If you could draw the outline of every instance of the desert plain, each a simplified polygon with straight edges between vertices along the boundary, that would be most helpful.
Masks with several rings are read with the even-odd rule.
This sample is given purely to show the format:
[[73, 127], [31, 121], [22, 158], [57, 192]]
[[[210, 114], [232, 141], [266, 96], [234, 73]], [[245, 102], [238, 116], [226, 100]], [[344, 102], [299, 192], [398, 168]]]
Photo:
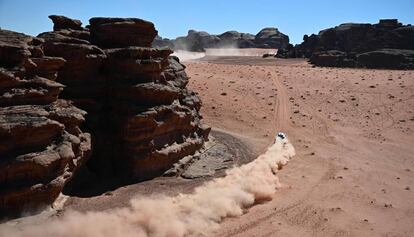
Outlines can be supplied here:
[[272, 200], [252, 207], [242, 217], [226, 219], [215, 236], [410, 236], [414, 231], [414, 175], [414, 94], [414, 71], [314, 67], [301, 59], [264, 59], [252, 56], [220, 57], [209, 56], [200, 60], [185, 62], [187, 74], [191, 77], [189, 87], [198, 92], [203, 101], [202, 114], [206, 123], [218, 130], [227, 132], [249, 144], [257, 155], [263, 152], [279, 131], [286, 132], [298, 155], [278, 174], [283, 187], [278, 190]]
[[[414, 158], [414, 70], [392, 70], [314, 67], [304, 59], [261, 58], [263, 50], [249, 49], [237, 54], [233, 52], [191, 57], [182, 61], [190, 78], [188, 87], [199, 95], [203, 103], [201, 110], [204, 123], [212, 127], [212, 139], [226, 145], [236, 160], [232, 165], [240, 165], [248, 162], [264, 152], [272, 144], [278, 132], [285, 132], [296, 151], [296, 156], [278, 174], [281, 184], [272, 197], [244, 210], [244, 215], [222, 219], [218, 228], [207, 232], [209, 236], [231, 237], [236, 236], [411, 236], [414, 231]], [[232, 167], [220, 164], [216, 167], [210, 161], [225, 154], [220, 149], [202, 164], [201, 170], [216, 169], [213, 173], [190, 178], [174, 177], [162, 177], [101, 192], [71, 196], [62, 195], [55, 204], [55, 208], [36, 215], [8, 221], [5, 225], [20, 228], [24, 228], [65, 217], [70, 210], [85, 212], [103, 212], [128, 207], [131, 199], [138, 197], [151, 197], [154, 193], [173, 197], [182, 193], [192, 193], [194, 189], [213, 179], [224, 175], [224, 169]]]

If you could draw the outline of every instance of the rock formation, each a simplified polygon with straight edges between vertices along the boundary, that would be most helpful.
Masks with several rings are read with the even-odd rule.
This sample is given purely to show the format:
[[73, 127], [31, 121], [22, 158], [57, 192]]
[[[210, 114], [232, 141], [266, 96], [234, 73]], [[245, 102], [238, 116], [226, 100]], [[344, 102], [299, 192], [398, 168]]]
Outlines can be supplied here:
[[137, 18], [91, 18], [89, 28], [83, 28], [80, 21], [61, 16], [53, 15], [54, 31], [42, 33], [37, 38], [0, 29], [0, 217], [18, 214], [22, 211], [31, 211], [53, 202], [68, 182], [78, 175], [81, 168], [100, 176], [107, 176], [123, 182], [132, 182], [157, 176], [172, 167], [173, 163], [186, 156], [194, 154], [208, 138], [210, 128], [201, 124], [199, 111], [202, 103], [197, 95], [186, 88], [189, 79], [177, 57], [170, 56], [171, 50], [149, 48], [157, 32], [152, 23]]
[[278, 57], [284, 58], [295, 57], [303, 57], [310, 58], [310, 62], [319, 66], [348, 67], [387, 68], [403, 69], [408, 68], [414, 68], [414, 43], [414, 27], [410, 25], [403, 25], [396, 20], [392, 19], [390, 20], [380, 20], [378, 24], [360, 24], [348, 23], [324, 30], [320, 31], [318, 35], [304, 36], [302, 43], [294, 47], [291, 45], [285, 49], [278, 52]]
[[23, 211], [32, 211], [52, 203], [60, 193], [67, 182], [73, 177], [74, 173], [86, 160], [91, 149], [90, 140], [90, 135], [81, 131], [79, 127], [84, 120], [85, 112], [73, 106], [70, 102], [57, 98], [64, 88], [62, 84], [56, 81], [58, 70], [66, 63], [63, 58], [45, 56], [43, 50], [43, 40], [7, 30], [0, 30], [0, 212], [0, 216], [15, 215]]
[[289, 44], [289, 37], [283, 33], [279, 32], [277, 28], [263, 28], [258, 34], [254, 35], [246, 33], [240, 33], [236, 31], [228, 31], [218, 35], [212, 35], [206, 32], [202, 31], [189, 30], [187, 36], [177, 38], [173, 40], [163, 39], [159, 36], [154, 40], [152, 45], [157, 48], [168, 47], [175, 50], [183, 50], [199, 52], [204, 52], [208, 48], [272, 48], [285, 49]]
[[68, 28], [40, 34], [39, 37], [45, 39], [44, 48], [46, 55], [65, 58], [66, 62], [56, 80], [66, 86], [62, 94], [63, 98], [73, 100], [75, 105], [88, 112], [84, 128], [91, 133], [94, 151], [88, 165], [89, 169], [101, 175], [122, 177], [125, 182], [150, 178], [161, 174], [181, 158], [192, 154], [201, 147], [208, 136], [209, 128], [201, 125], [199, 111], [201, 103], [195, 93], [185, 89], [189, 79], [178, 59], [170, 56], [172, 50], [150, 48], [151, 43], [157, 34], [153, 24], [144, 20], [133, 18], [90, 18], [90, 27], [77, 30]]
[[205, 31], [201, 31], [189, 30], [187, 36], [183, 37], [179, 37], [173, 42], [174, 48], [174, 50], [186, 50], [196, 52], [201, 52], [205, 51], [206, 48], [212, 48], [219, 43], [220, 40], [221, 39], [214, 35], [211, 35]]
[[289, 43], [289, 37], [286, 35], [282, 33], [276, 28], [263, 28], [255, 37], [255, 42], [256, 44], [262, 46], [259, 48], [272, 48], [281, 49], [286, 48]]
[[240, 48], [254, 48], [256, 47], [255, 40], [255, 35], [254, 35], [247, 33], [240, 33], [236, 31], [228, 31], [221, 34], [217, 36], [221, 39], [217, 46], [219, 48], [233, 47]]

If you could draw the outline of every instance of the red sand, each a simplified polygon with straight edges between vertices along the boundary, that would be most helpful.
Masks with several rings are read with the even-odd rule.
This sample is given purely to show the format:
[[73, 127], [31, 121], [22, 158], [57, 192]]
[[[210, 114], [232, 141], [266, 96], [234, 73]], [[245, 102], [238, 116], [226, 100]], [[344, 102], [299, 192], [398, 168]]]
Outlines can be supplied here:
[[[414, 71], [370, 70], [360, 69], [314, 68], [303, 60], [293, 59], [286, 60], [244, 56], [232, 57], [214, 57], [210, 56], [199, 61], [185, 63], [191, 79], [189, 87], [200, 94], [203, 101], [202, 113], [206, 123], [217, 129], [233, 135], [247, 143], [256, 154], [261, 153], [271, 144], [277, 131], [286, 132], [298, 155], [278, 174], [284, 187], [278, 190], [271, 201], [254, 206], [241, 217], [225, 219], [220, 228], [213, 236], [378, 236], [413, 236], [414, 230], [414, 85]], [[10, 221], [11, 225], [22, 226], [49, 222], [64, 215], [66, 209], [101, 211], [129, 206], [129, 200], [137, 195], [165, 194], [173, 196], [180, 192], [188, 193], [209, 178], [189, 180], [162, 177], [152, 180], [119, 188], [95, 197], [68, 197], [64, 210]]]
[[190, 88], [199, 92], [204, 104], [202, 112], [206, 123], [216, 128], [238, 135], [248, 142], [259, 152], [264, 150], [271, 142], [277, 131], [286, 131], [298, 154], [280, 174], [280, 180], [286, 187], [276, 193], [273, 201], [254, 206], [243, 217], [225, 220], [216, 236], [399, 236], [412, 236], [414, 232], [414, 114], [414, 71], [320, 68], [313, 68], [303, 60], [262, 59], [257, 57], [226, 57], [197, 62], [186, 62], [187, 72], [191, 77]]

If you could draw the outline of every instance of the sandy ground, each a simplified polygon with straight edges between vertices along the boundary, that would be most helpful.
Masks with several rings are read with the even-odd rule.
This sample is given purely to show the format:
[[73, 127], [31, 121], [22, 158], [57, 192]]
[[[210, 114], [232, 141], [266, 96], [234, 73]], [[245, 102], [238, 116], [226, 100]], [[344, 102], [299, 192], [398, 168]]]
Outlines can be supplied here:
[[[258, 56], [210, 56], [198, 60], [186, 62], [187, 72], [191, 77], [189, 87], [198, 92], [203, 101], [202, 113], [205, 122], [214, 128], [213, 134], [220, 143], [225, 145], [238, 163], [243, 163], [261, 153], [271, 144], [277, 131], [286, 131], [298, 154], [279, 174], [283, 187], [277, 191], [272, 201], [266, 202], [253, 206], [242, 217], [225, 219], [218, 231], [211, 235], [221, 237], [238, 236], [414, 236], [414, 230], [414, 82], [414, 71], [371, 70], [359, 69], [314, 68], [305, 61], [298, 59], [263, 59]], [[64, 198], [64, 208], [46, 212], [36, 216], [14, 220], [7, 224], [24, 226], [42, 223], [64, 215], [67, 209], [83, 211], [99, 211], [129, 206], [130, 199], [136, 196], [173, 195], [190, 192], [196, 187], [213, 177], [205, 177], [193, 180], [171, 177], [161, 177], [148, 181], [117, 188], [94, 196], [73, 196]]]
[[271, 142], [277, 131], [286, 131], [297, 151], [297, 155], [279, 175], [284, 187], [278, 191], [272, 201], [255, 206], [238, 218], [226, 219], [215, 236], [414, 236], [414, 230], [414, 84], [414, 71], [373, 70], [359, 69], [314, 68], [302, 60], [262, 59], [258, 57], [208, 57], [200, 61], [186, 62], [187, 72], [191, 77], [189, 87], [198, 92], [204, 103], [202, 110], [205, 122], [216, 128], [241, 137], [259, 152], [263, 151]]

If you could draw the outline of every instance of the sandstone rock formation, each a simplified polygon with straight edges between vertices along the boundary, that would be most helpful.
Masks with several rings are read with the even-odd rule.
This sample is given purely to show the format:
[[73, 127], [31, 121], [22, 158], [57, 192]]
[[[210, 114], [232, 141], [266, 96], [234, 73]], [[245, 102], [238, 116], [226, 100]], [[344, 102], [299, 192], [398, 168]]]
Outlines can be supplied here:
[[414, 69], [414, 50], [394, 49], [382, 49], [359, 54], [355, 57], [358, 59], [356, 60], [360, 67], [377, 68], [384, 68], [407, 69]]
[[206, 48], [211, 48], [216, 46], [220, 40], [221, 39], [214, 35], [211, 35], [205, 31], [201, 31], [189, 30], [187, 36], [183, 37], [179, 37], [175, 39], [173, 43], [174, 47], [174, 50], [184, 50], [196, 52], [204, 52]]
[[256, 44], [262, 46], [259, 48], [274, 48], [281, 49], [286, 48], [289, 43], [289, 37], [286, 35], [282, 33], [276, 28], [263, 28], [255, 37], [255, 42]]
[[289, 37], [283, 33], [279, 32], [277, 28], [263, 28], [258, 34], [254, 35], [247, 33], [240, 33], [236, 31], [228, 31], [218, 35], [212, 35], [206, 32], [202, 31], [189, 30], [187, 36], [177, 38], [173, 40], [163, 39], [159, 36], [154, 40], [152, 45], [157, 48], [168, 47], [175, 50], [183, 50], [199, 52], [204, 52], [208, 48], [272, 48], [285, 49], [289, 44]]
[[388, 20], [380, 20], [378, 24], [360, 24], [348, 23], [324, 30], [320, 31], [318, 35], [304, 36], [303, 43], [294, 47], [290, 46], [285, 50], [279, 50], [278, 57], [284, 58], [291, 57], [303, 57], [310, 58], [310, 62], [319, 66], [348, 67], [388, 68], [402, 69], [407, 68], [414, 68], [412, 62], [412, 58], [414, 54], [414, 27], [410, 25], [403, 25], [396, 20], [392, 19]]
[[23, 211], [31, 211], [53, 202], [62, 190], [64, 186], [73, 176], [76, 171], [86, 160], [91, 149], [90, 140], [90, 135], [81, 131], [79, 127], [84, 120], [85, 112], [75, 107], [69, 101], [57, 99], [65, 86], [60, 83], [56, 82], [57, 72], [66, 63], [63, 58], [45, 56], [43, 50], [43, 40], [7, 30], [0, 30], [0, 212], [0, 216], [16, 215]]
[[61, 16], [53, 15], [54, 31], [42, 33], [37, 38], [10, 31], [0, 30], [0, 217], [19, 214], [23, 211], [31, 211], [53, 202], [67, 184], [81, 168], [102, 176], [107, 176], [127, 182], [151, 178], [161, 174], [183, 157], [194, 154], [208, 138], [210, 128], [201, 124], [199, 111], [202, 103], [197, 95], [186, 88], [189, 79], [178, 59], [169, 55], [173, 52], [168, 49], [159, 50], [149, 47], [157, 33], [152, 23], [140, 19], [130, 18], [91, 18], [89, 28], [83, 28], [80, 21]]
[[135, 18], [114, 18], [96, 17], [90, 19], [91, 42], [96, 45], [102, 48], [114, 48], [132, 46], [150, 47], [152, 42], [157, 34], [153, 23], [139, 19]]
[[218, 43], [217, 47], [222, 48], [230, 47], [241, 48], [252, 48], [256, 47], [255, 40], [255, 35], [254, 35], [247, 33], [240, 33], [236, 31], [228, 31], [221, 34], [217, 36], [220, 38], [220, 42]]
[[64, 16], [58, 15], [50, 15], [49, 18], [53, 21], [54, 25], [54, 28], [52, 28], [56, 31], [63, 29], [67, 29], [80, 30], [82, 29], [81, 25], [82, 25], [81, 21], [68, 18]]
[[178, 59], [170, 56], [172, 50], [150, 48], [151, 43], [157, 34], [153, 24], [143, 20], [132, 18], [100, 18], [90, 18], [90, 27], [79, 30], [64, 29], [40, 34], [39, 37], [45, 39], [44, 48], [46, 55], [65, 58], [66, 62], [56, 80], [66, 86], [61, 98], [73, 100], [75, 105], [88, 112], [84, 128], [92, 134], [94, 151], [88, 165], [89, 169], [100, 175], [122, 177], [125, 182], [150, 178], [161, 174], [183, 157], [192, 154], [201, 147], [208, 136], [209, 128], [201, 124], [199, 112], [201, 103], [197, 95], [186, 89], [188, 77]]

